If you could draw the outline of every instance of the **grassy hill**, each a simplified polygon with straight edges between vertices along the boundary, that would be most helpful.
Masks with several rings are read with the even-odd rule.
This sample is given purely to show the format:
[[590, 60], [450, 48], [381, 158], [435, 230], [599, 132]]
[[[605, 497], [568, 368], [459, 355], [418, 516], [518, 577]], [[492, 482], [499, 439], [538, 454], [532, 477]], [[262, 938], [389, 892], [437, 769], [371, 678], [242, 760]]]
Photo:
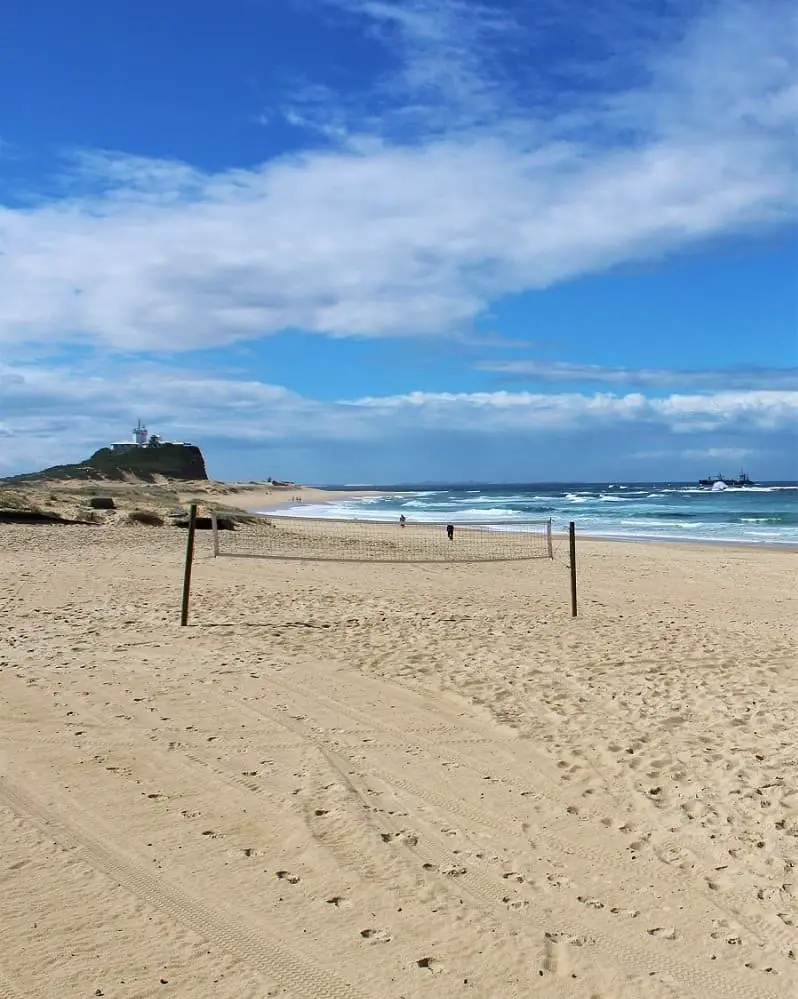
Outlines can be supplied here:
[[156, 481], [161, 477], [180, 480], [208, 480], [204, 459], [200, 449], [193, 445], [186, 446], [164, 443], [156, 446], [138, 447], [125, 451], [115, 451], [109, 448], [102, 448], [85, 461], [73, 464], [52, 466], [41, 471], [14, 476], [4, 481], [20, 483], [48, 480], [127, 480], [134, 478], [144, 482]]

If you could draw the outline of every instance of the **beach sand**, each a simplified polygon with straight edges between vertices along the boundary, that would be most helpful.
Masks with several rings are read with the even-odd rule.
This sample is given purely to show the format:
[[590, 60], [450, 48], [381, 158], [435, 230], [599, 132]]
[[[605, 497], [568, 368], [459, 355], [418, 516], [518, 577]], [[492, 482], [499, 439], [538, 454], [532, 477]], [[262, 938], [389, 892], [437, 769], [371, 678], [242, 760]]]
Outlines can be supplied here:
[[571, 619], [565, 545], [549, 560], [472, 565], [310, 563], [211, 557], [210, 532], [198, 532], [189, 628], [178, 627], [185, 531], [120, 526], [0, 526], [0, 997], [10, 999], [190, 997], [194, 999], [522, 999], [787, 999], [798, 981], [798, 733], [795, 554], [716, 547], [579, 542], [580, 617]]
[[304, 504], [327, 503], [343, 499], [351, 499], [384, 494], [373, 490], [325, 490], [308, 486], [297, 486], [264, 488], [263, 484], [242, 484], [231, 490], [224, 484], [219, 484], [221, 488], [214, 494], [214, 501], [254, 511], [264, 511], [285, 506], [293, 506], [298, 499]]

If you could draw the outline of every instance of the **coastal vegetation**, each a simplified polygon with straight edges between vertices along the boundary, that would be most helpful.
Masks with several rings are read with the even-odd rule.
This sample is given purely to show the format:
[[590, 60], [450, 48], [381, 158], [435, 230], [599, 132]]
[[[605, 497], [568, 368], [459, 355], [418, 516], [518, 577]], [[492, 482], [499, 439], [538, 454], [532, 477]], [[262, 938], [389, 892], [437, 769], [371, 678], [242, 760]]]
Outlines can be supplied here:
[[192, 445], [160, 443], [154, 446], [132, 447], [127, 450], [117, 450], [107, 447], [100, 449], [82, 462], [52, 466], [41, 471], [13, 476], [3, 481], [10, 483], [27, 483], [70, 480], [81, 481], [128, 481], [132, 478], [142, 482], [156, 482], [162, 479], [196, 481], [208, 480], [204, 458], [199, 447]]

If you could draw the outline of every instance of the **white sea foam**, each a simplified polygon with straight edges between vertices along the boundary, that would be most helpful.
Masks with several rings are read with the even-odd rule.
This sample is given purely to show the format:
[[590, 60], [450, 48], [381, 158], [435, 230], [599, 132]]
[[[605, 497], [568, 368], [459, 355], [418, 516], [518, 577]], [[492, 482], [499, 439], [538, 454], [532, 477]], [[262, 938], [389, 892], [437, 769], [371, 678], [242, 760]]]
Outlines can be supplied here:
[[538, 486], [525, 493], [518, 489], [455, 490], [406, 490], [401, 493], [359, 498], [341, 498], [328, 504], [295, 504], [276, 511], [267, 511], [268, 515], [357, 520], [393, 523], [404, 513], [410, 523], [479, 523], [492, 530], [516, 531], [522, 522], [553, 518], [556, 532], [567, 530], [567, 521], [574, 520], [581, 535], [672, 540], [702, 540], [762, 543], [798, 544], [797, 486], [771, 486], [725, 490], [721, 496], [695, 486], [641, 487], [630, 484], [623, 495], [619, 495], [620, 485], [610, 494], [607, 486], [575, 488], [568, 492]]
[[725, 490], [734, 493], [740, 492], [743, 493], [768, 493], [776, 491], [774, 487], [754, 486], [737, 487], [739, 486], [728, 485]]
[[633, 541], [708, 542], [726, 544], [748, 544], [753, 545], [760, 544], [793, 546], [797, 543], [798, 539], [788, 540], [775, 533], [771, 533], [747, 537], [743, 536], [722, 534], [710, 536], [687, 532], [669, 534], [663, 533], [650, 533], [612, 529], [590, 528], [580, 532], [582, 536], [589, 538]]

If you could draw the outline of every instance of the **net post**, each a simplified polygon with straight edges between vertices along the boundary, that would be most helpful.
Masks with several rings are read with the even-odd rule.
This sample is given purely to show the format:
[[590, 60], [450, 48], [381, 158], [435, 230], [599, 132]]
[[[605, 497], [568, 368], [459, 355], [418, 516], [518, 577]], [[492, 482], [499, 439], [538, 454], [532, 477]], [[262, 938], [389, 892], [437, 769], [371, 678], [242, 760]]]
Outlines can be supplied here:
[[570, 572], [571, 604], [571, 616], [576, 617], [578, 612], [577, 597], [577, 582], [576, 559], [575, 528], [575, 522], [569, 522]]
[[218, 524], [216, 513], [213, 509], [211, 512], [213, 551], [214, 557], [219, 557], [219, 547]]
[[553, 550], [552, 527], [552, 520], [550, 517], [547, 524], [546, 532], [547, 534], [547, 543], [548, 555], [550, 559], [554, 558]]
[[193, 560], [197, 506], [195, 502], [190, 507], [183, 584], [181, 614], [181, 626], [186, 626], [188, 621], [191, 578]]

